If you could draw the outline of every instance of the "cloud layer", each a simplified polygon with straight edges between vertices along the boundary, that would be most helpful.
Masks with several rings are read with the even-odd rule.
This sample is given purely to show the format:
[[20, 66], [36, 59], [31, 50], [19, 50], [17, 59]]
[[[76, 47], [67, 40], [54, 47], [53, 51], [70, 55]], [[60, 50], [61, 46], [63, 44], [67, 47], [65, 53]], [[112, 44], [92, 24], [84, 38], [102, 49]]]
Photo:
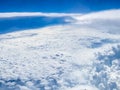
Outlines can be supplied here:
[[[38, 29], [34, 29], [16, 32], [0, 35], [0, 77], [1, 89], [6, 90], [40, 90], [38, 89], [47, 90], [103, 90], [120, 90], [120, 75], [119, 77], [120, 69], [120, 65], [119, 61], [120, 57], [119, 55], [120, 51], [120, 35], [117, 30], [120, 28], [118, 21], [120, 17], [116, 17], [113, 13], [119, 12], [119, 10], [110, 10], [108, 11], [98, 12], [96, 13], [88, 14], [81, 16], [77, 16], [71, 15], [76, 20], [66, 25], [61, 25], [49, 26], [44, 28]], [[117, 34], [107, 32], [111, 30], [116, 30]], [[108, 17], [108, 15], [112, 15]]]
[[49, 13], [35, 12], [13, 12], [11, 13], [0, 13], [0, 18], [4, 18], [17, 17], [31, 16], [40, 16], [53, 17], [57, 17], [68, 16], [72, 16], [76, 15], [74, 16], [80, 15], [82, 14], [73, 14], [59, 13]]

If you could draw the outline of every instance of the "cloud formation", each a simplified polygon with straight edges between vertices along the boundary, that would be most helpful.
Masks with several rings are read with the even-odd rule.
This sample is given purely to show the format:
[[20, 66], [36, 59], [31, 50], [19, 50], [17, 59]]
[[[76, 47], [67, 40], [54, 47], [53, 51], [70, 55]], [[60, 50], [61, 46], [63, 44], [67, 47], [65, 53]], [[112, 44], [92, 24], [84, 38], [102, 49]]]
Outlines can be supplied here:
[[97, 12], [90, 13], [82, 15], [83, 16], [78, 16], [74, 17], [75, 19], [80, 20], [87, 20], [100, 19], [120, 19], [120, 9], [111, 9], [113, 10], [108, 10]]
[[94, 13], [86, 14], [81, 16], [77, 16], [73, 17], [75, 16], [72, 17], [76, 20], [77, 25], [78, 24], [82, 26], [80, 27], [84, 27], [91, 28], [105, 32], [108, 31], [106, 32], [113, 33], [119, 33], [120, 35], [120, 29], [119, 31], [120, 25], [120, 9], [115, 9], [113, 10], [109, 10], [97, 12], [92, 12]]
[[[13, 88], [12, 90], [20, 89], [21, 90], [36, 90], [40, 89], [45, 90], [83, 90], [87, 89], [88, 90], [114, 90], [112, 89], [119, 90], [120, 88], [119, 75], [120, 71], [119, 62], [120, 56], [119, 58], [120, 48], [120, 34], [112, 34], [105, 31], [110, 29], [114, 32], [115, 28], [118, 29], [120, 28], [118, 21], [120, 19], [111, 13], [119, 12], [119, 10], [110, 10], [106, 11], [89, 14], [84, 15], [76, 18], [77, 17], [71, 16], [76, 19], [76, 21], [66, 25], [60, 25], [50, 26], [40, 29], [34, 29], [23, 31], [11, 33], [0, 35], [0, 70], [2, 74], [0, 74], [1, 80], [1, 87], [5, 90], [11, 90], [11, 86]], [[112, 15], [108, 17], [108, 15]], [[104, 15], [104, 17], [101, 16]]]
[[72, 13], [74, 14], [70, 13], [72, 14], [62, 13], [49, 13], [35, 12], [12, 12], [10, 13], [0, 13], [0, 18], [4, 18], [17, 17], [31, 16], [42, 16], [51, 17], [55, 17], [68, 16], [77, 16], [82, 14], [76, 14]]

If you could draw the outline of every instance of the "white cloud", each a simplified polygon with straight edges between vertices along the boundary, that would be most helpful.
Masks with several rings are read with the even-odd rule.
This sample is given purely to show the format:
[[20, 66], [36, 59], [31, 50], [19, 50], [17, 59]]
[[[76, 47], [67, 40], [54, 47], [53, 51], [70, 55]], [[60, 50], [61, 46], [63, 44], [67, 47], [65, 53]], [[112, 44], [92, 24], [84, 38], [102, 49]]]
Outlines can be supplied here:
[[62, 13], [49, 13], [35, 12], [9, 12], [11, 13], [5, 12], [7, 13], [0, 13], [0, 18], [5, 18], [16, 17], [29, 16], [41, 16], [54, 17], [68, 16], [77, 16], [82, 14], [78, 14], [70, 13], [72, 14]]
[[[107, 20], [113, 19], [112, 20], [112, 25], [115, 27], [113, 28], [112, 29], [114, 32], [114, 28], [119, 28], [119, 26], [116, 27], [116, 21], [119, 20], [119, 15], [117, 18], [115, 14], [114, 15], [111, 13], [115, 13], [120, 11], [118, 10], [108, 10], [110, 11], [105, 11], [96, 13], [88, 14], [75, 19], [77, 20], [75, 21], [79, 22], [82, 20], [78, 18], [82, 18], [83, 21], [86, 21], [83, 23], [73, 23], [72, 24], [47, 27], [40, 29], [29, 30], [29, 33], [27, 30], [14, 33], [4, 34], [6, 35], [0, 35], [0, 69], [1, 73], [0, 77], [4, 80], [10, 80], [18, 78], [26, 85], [24, 86], [18, 86], [21, 90], [25, 89], [26, 90], [32, 90], [37, 88], [41, 88], [45, 87], [47, 89], [54, 88], [53, 90], [57, 88], [60, 90], [80, 90], [84, 89], [91, 90], [97, 90], [97, 88], [103, 88], [104, 84], [104, 80], [99, 83], [96, 82], [100, 79], [107, 79], [106, 77], [109, 77], [110, 82], [106, 80], [104, 85], [108, 85], [112, 82], [113, 78], [115, 81], [119, 75], [116, 69], [116, 72], [112, 71], [112, 67], [115, 70], [113, 66], [109, 68], [111, 72], [109, 73], [108, 71], [107, 76], [103, 78], [105, 69], [104, 70], [103, 68], [101, 73], [97, 73], [95, 69], [96, 69], [98, 65], [96, 61], [97, 57], [96, 53], [99, 53], [105, 57], [108, 57], [103, 59], [105, 61], [110, 56], [118, 53], [114, 53], [111, 55], [113, 48], [116, 52], [119, 47], [115, 49], [114, 48], [120, 44], [120, 35], [111, 34], [107, 32], [102, 32], [100, 29], [101, 26], [103, 30], [107, 30], [106, 25], [109, 25], [110, 29], [111, 28], [110, 21]], [[119, 79], [116, 83], [118, 87], [119, 90], [120, 88]], [[19, 14], [12, 16], [9, 14], [11, 18], [12, 17], [16, 16], [20, 16]], [[40, 80], [40, 83], [36, 85], [37, 80]], [[90, 23], [85, 23], [89, 18]], [[95, 79], [93, 78], [96, 74], [97, 75]], [[93, 45], [98, 44], [98, 47]], [[113, 73], [115, 73], [114, 78], [113, 77]], [[20, 83], [14, 82], [18, 85]], [[31, 81], [33, 82], [26, 82], [28, 81], [32, 80]], [[53, 15], [48, 15], [50, 16], [54, 16], [55, 14]], [[104, 17], [100, 16], [104, 14]], [[101, 89], [104, 90], [109, 90], [107, 89]], [[108, 15], [112, 15], [108, 17], [107, 18]], [[102, 24], [100, 26], [100, 23], [104, 23]], [[91, 86], [91, 81], [93, 82]], [[52, 82], [55, 81], [56, 83]], [[96, 64], [96, 66], [93, 65]]]
[[115, 9], [111, 10], [107, 10], [98, 12], [96, 12], [85, 14], [81, 16], [75, 16], [74, 18], [77, 20], [87, 20], [100, 19], [106, 19], [104, 20], [109, 19], [120, 19], [120, 9]]
[[115, 9], [111, 10], [108, 10], [97, 12], [90, 13], [86, 14], [74, 13], [50, 13], [36, 12], [10, 12], [0, 13], [0, 18], [6, 18], [15, 17], [30, 16], [43, 16], [54, 17], [69, 16], [70, 16], [79, 21], [80, 20], [85, 20], [100, 19], [120, 19], [120, 9]]
[[76, 24], [81, 25], [81, 27], [82, 27], [86, 28], [85, 27], [94, 29], [99, 30], [105, 32], [120, 34], [120, 29], [119, 31], [120, 25], [120, 9], [114, 9], [112, 10], [108, 10], [104, 11], [96, 12], [91, 13], [80, 16], [75, 16], [74, 18], [74, 16], [72, 17], [76, 20]]

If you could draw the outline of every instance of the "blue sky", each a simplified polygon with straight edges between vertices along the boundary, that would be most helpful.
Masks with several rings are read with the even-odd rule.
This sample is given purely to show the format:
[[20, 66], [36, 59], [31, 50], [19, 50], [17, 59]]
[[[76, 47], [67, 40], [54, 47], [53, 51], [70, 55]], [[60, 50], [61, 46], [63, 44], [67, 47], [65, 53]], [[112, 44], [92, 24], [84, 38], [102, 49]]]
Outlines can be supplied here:
[[[63, 90], [89, 90], [116, 90], [120, 89], [120, 81], [119, 77], [120, 69], [120, 16], [120, 0], [0, 0], [0, 90], [32, 90], [36, 90], [40, 89], [45, 90], [45, 89], [54, 90], [62, 89]], [[1, 35], [6, 33], [9, 33], [8, 35]], [[24, 30], [26, 32], [17, 32]], [[15, 31], [17, 33], [10, 33]], [[48, 28], [42, 28], [46, 26]], [[48, 26], [55, 25], [52, 27]], [[41, 32], [38, 31], [41, 30]]]
[[91, 12], [104, 10], [111, 9], [116, 9], [120, 8], [120, 0], [0, 0], [0, 12], [52, 12], [73, 13], [86, 13]]
[[3, 33], [12, 32], [10, 31], [14, 32], [12, 31], [24, 30], [29, 29], [40, 28], [51, 25], [62, 24], [66, 24], [70, 22], [65, 22], [65, 18], [67, 17], [52, 17], [38, 16], [25, 16], [27, 17], [23, 16], [25, 17], [20, 17], [6, 18], [0, 18], [0, 34]]
[[[120, 0], [0, 0], [0, 13], [2, 13], [0, 17], [5, 15], [3, 14], [5, 13], [9, 13], [16, 12], [20, 13], [27, 12], [33, 13], [37, 12], [48, 13], [76, 13], [81, 14], [95, 12], [106, 10], [113, 9], [119, 9], [120, 7]], [[47, 17], [25, 17], [21, 16], [23, 17], [2, 18], [0, 18], [0, 34], [2, 33], [6, 33], [15, 31], [22, 30], [30, 29], [44, 27], [50, 25], [61, 24], [65, 24], [65, 17], [58, 18], [54, 17], [55, 18]]]

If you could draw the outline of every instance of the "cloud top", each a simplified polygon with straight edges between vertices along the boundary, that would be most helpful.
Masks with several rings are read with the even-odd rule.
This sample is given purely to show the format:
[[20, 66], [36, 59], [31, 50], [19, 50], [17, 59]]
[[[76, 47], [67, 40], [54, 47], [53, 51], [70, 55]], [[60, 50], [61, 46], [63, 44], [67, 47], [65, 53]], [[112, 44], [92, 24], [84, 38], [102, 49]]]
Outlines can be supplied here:
[[73, 17], [76, 19], [79, 20], [86, 20], [99, 19], [120, 19], [120, 9], [115, 9], [111, 10], [107, 10], [98, 12], [95, 12], [87, 14], [80, 16]]

